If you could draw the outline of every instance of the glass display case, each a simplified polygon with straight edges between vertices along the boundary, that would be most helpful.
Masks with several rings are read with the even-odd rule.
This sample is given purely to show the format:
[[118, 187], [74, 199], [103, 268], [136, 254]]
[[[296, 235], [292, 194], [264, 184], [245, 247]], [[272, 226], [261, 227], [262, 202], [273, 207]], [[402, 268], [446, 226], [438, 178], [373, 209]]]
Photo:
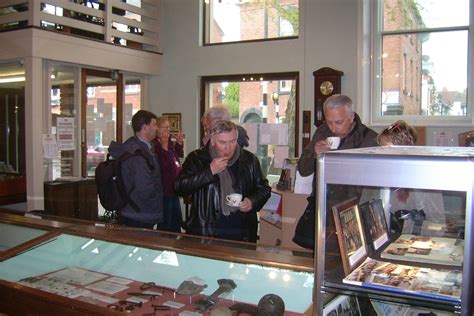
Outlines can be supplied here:
[[[235, 311], [243, 313], [268, 309], [275, 315], [309, 315], [313, 297], [313, 258], [294, 256], [290, 254], [267, 252], [253, 244], [233, 242], [139, 229], [112, 227], [98, 227], [76, 224], [60, 229], [53, 229], [57, 234], [0, 262], [0, 311], [9, 314], [57, 312], [62, 314], [81, 313], [107, 314], [120, 311], [138, 315], [208, 315], [213, 311], [228, 312]], [[25, 235], [24, 241], [35, 237], [33, 233], [16, 223], [19, 229], [15, 231], [15, 235]], [[0, 213], [0, 229], [4, 228], [3, 220], [6, 215]], [[17, 303], [26, 301], [31, 302], [27, 305]], [[9, 239], [3, 233], [1, 239]], [[36, 219], [25, 219], [31, 223]]]
[[326, 152], [318, 157], [317, 166], [316, 202], [317, 208], [315, 262], [315, 310], [318, 315], [340, 315], [335, 310], [351, 310], [353, 315], [417, 315], [422, 312], [428, 315], [472, 315], [473, 244], [472, 217], [473, 212], [474, 148], [424, 147], [408, 147], [390, 146]]

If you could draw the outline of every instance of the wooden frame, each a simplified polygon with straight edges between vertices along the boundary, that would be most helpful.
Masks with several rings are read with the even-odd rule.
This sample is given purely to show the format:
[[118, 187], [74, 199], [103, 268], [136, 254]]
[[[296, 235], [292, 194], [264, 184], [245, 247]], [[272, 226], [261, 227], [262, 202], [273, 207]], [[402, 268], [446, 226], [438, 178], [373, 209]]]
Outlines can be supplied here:
[[[209, 107], [210, 99], [208, 87], [210, 83], [216, 83], [224, 81], [227, 82], [242, 82], [243, 78], [247, 78], [248, 81], [251, 78], [258, 78], [262, 81], [294, 80], [295, 80], [295, 89], [294, 130], [295, 136], [294, 143], [295, 157], [299, 157], [299, 130], [300, 130], [299, 126], [300, 118], [299, 105], [300, 101], [299, 76], [300, 76], [298, 72], [285, 72], [281, 73], [254, 73], [234, 74], [228, 75], [206, 76], [201, 77], [200, 86], [200, 118]], [[201, 123], [200, 139], [202, 139], [205, 134]], [[271, 95], [268, 96], [269, 100], [267, 101], [272, 104]], [[280, 108], [282, 102], [280, 98]], [[245, 123], [244, 121], [239, 123]]]
[[362, 223], [358, 205], [358, 198], [354, 198], [338, 204], [332, 207], [334, 217], [341, 257], [345, 274], [347, 275], [357, 267], [359, 263], [363, 262], [368, 257], [368, 251], [365, 237], [363, 231]]
[[166, 117], [168, 119], [170, 126], [170, 132], [173, 133], [178, 133], [181, 129], [181, 113], [162, 113], [162, 116]]
[[381, 199], [377, 199], [360, 205], [359, 207], [362, 219], [363, 226], [368, 245], [370, 250], [374, 252], [378, 250], [389, 241], [389, 236], [387, 223], [383, 206]]
[[458, 134], [459, 140], [459, 146], [464, 147], [473, 147], [474, 145], [474, 130]]

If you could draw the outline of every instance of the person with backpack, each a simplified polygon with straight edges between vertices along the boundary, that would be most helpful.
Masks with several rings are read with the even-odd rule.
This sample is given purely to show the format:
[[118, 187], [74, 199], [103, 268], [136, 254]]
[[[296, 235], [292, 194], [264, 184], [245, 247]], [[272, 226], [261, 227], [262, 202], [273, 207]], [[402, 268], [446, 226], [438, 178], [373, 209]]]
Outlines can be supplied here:
[[164, 219], [163, 204], [163, 191], [160, 167], [152, 141], [155, 139], [157, 130], [157, 117], [154, 113], [144, 110], [139, 110], [132, 118], [131, 124], [135, 135], [122, 144], [113, 141], [109, 147], [109, 154], [115, 159], [119, 159], [124, 155], [128, 155], [127, 159], [120, 162], [120, 176], [124, 186], [123, 190], [127, 196], [128, 203], [119, 210], [120, 223], [127, 226], [153, 229], [154, 224], [161, 225]]

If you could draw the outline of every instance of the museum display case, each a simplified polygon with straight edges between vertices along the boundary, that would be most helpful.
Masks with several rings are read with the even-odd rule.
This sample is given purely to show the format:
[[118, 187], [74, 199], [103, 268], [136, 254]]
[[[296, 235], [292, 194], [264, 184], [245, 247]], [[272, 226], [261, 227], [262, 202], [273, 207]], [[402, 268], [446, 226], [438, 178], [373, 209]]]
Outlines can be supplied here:
[[17, 252], [0, 262], [0, 313], [15, 315], [21, 314], [102, 315], [124, 312], [135, 315], [209, 315], [213, 310], [224, 312], [228, 309], [242, 313], [268, 310], [277, 315], [303, 315], [311, 315], [314, 276], [312, 258], [296, 256], [288, 253], [267, 252], [259, 245], [134, 228], [116, 227], [98, 227], [76, 223], [63, 223], [62, 228], [56, 221], [28, 218], [16, 215], [0, 213], [0, 236], [3, 242], [10, 239], [7, 233], [2, 233], [5, 227], [15, 226], [15, 239], [26, 244], [44, 233], [56, 233], [52, 236]]
[[457, 147], [391, 146], [326, 152], [317, 158], [317, 203], [315, 265], [315, 289], [314, 308], [317, 315], [340, 315], [341, 311], [351, 310], [352, 315], [417, 315], [422, 312], [428, 315], [472, 315], [473, 245], [472, 217], [473, 213], [474, 149]]

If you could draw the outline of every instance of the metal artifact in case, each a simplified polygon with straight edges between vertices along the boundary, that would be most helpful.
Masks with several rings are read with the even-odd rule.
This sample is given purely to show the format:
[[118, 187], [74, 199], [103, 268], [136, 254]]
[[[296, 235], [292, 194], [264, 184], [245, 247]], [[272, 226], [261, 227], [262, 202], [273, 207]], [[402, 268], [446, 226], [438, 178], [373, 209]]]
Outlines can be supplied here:
[[[474, 171], [474, 149], [457, 147], [399, 146], [389, 146], [326, 152], [318, 157], [316, 237], [315, 312], [323, 314], [323, 309], [340, 295], [348, 295], [358, 300], [362, 315], [395, 315], [432, 312], [442, 315], [460, 314], [472, 315], [472, 287], [473, 265], [472, 246], [474, 232], [464, 227], [472, 227]], [[349, 209], [352, 217], [361, 217], [364, 224], [356, 226], [365, 232], [356, 236], [367, 238], [366, 245], [373, 245], [367, 255], [353, 259], [355, 252], [351, 252], [351, 231], [341, 218]], [[374, 220], [363, 217], [374, 215], [366, 210], [370, 204], [376, 205], [381, 219], [385, 219], [387, 225], [382, 234], [375, 234], [367, 223]], [[380, 235], [389, 235], [380, 242], [371, 239]]]

